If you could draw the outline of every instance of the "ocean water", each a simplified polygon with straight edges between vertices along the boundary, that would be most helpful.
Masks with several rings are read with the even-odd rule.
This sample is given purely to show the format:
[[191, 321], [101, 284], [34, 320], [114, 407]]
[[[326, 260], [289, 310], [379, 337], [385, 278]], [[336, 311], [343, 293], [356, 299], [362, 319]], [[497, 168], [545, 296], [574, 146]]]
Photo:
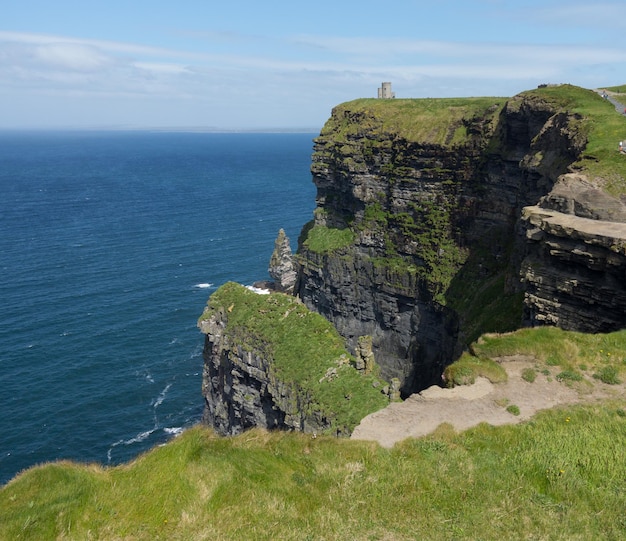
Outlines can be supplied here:
[[267, 268], [278, 229], [283, 226], [295, 249], [300, 228], [311, 219], [316, 197], [309, 170], [313, 134], [94, 132], [36, 133], [0, 133], [0, 472], [0, 485], [23, 469], [42, 462], [64, 459], [117, 465], [170, 438], [199, 421], [202, 411], [201, 383], [203, 338], [195, 324], [213, 290], [230, 279], [247, 285], [267, 277]]

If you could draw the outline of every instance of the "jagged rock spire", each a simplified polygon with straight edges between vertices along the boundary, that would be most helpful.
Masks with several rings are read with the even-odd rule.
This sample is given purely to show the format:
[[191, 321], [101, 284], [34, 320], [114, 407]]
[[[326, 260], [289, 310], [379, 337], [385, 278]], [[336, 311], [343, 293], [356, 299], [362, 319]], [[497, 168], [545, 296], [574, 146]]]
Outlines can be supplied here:
[[274, 286], [277, 291], [292, 294], [296, 280], [296, 273], [289, 239], [282, 228], [281, 228], [276, 239], [274, 250], [270, 259], [268, 271], [270, 276], [275, 282]]

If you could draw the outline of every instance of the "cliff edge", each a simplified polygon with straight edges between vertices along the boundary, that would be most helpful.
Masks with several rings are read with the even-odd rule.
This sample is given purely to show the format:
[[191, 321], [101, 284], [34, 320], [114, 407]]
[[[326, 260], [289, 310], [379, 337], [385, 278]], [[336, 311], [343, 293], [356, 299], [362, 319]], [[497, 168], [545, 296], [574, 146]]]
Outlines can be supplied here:
[[213, 294], [198, 323], [200, 330], [206, 335], [204, 353], [203, 394], [205, 400], [204, 421], [222, 435], [236, 434], [254, 426], [317, 433], [331, 433], [337, 435], [348, 435], [364, 416], [389, 404], [390, 388], [378, 377], [375, 366], [358, 363], [344, 348], [343, 340], [323, 317], [310, 311], [294, 297], [282, 293], [258, 294], [238, 284], [228, 282]]
[[[213, 295], [199, 325], [206, 337], [203, 388], [206, 421], [222, 433], [236, 433], [250, 426], [260, 426], [348, 434], [363, 416], [400, 394], [405, 397], [441, 382], [442, 371], [483, 333], [512, 331], [524, 326], [549, 325], [585, 332], [607, 332], [623, 328], [626, 323], [626, 155], [617, 152], [617, 143], [626, 133], [626, 121], [596, 92], [566, 85], [533, 90], [511, 98], [357, 100], [338, 105], [314, 142], [311, 171], [317, 191], [314, 219], [302, 229], [295, 256], [281, 231], [269, 267], [279, 292], [265, 297], [241, 292], [233, 285], [226, 285]], [[321, 336], [335, 336], [332, 347], [314, 345]], [[286, 323], [295, 320], [303, 324], [295, 334]], [[326, 393], [331, 388], [341, 389], [331, 400]], [[321, 321], [327, 326], [320, 336]]]
[[[626, 123], [597, 93], [567, 85], [522, 93], [510, 99], [496, 98], [421, 100], [357, 100], [337, 106], [315, 142], [312, 171], [318, 199], [313, 221], [302, 232], [297, 253], [298, 277], [296, 292], [303, 302], [333, 323], [353, 351], [359, 336], [371, 335], [374, 353], [385, 378], [399, 378], [405, 396], [439, 382], [443, 368], [455, 359], [464, 348], [484, 332], [504, 332], [526, 325], [550, 324], [588, 332], [617, 330], [625, 324], [623, 239], [625, 208], [621, 194], [626, 176], [626, 159], [616, 153], [619, 129], [626, 131]], [[566, 216], [570, 227], [556, 227]]]

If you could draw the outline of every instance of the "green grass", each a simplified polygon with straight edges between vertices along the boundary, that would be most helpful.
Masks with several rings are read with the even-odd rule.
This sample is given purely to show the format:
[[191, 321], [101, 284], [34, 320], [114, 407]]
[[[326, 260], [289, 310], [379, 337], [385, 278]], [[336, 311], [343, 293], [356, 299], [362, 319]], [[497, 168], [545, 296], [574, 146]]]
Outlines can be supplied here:
[[626, 94], [626, 85], [617, 85], [619, 86], [607, 87], [606, 86], [606, 90], [619, 94]]
[[508, 406], [507, 405], [506, 410], [507, 412], [513, 414], [511, 415], [519, 416], [520, 414], [520, 410], [518, 406], [513, 404]]
[[485, 424], [458, 434], [445, 424], [428, 437], [407, 440], [389, 450], [372, 443], [278, 432], [270, 433], [256, 429], [233, 438], [218, 438], [205, 428], [193, 428], [165, 446], [157, 448], [125, 466], [107, 468], [61, 463], [30, 469], [0, 490], [0, 539], [75, 540], [93, 539], [172, 540], [298, 540], [483, 539], [623, 539], [626, 535], [625, 505], [626, 456], [623, 452], [626, 424], [623, 400], [605, 404], [548, 411], [523, 424], [494, 427]]
[[535, 380], [537, 370], [547, 375], [551, 373], [547, 367], [558, 367], [554, 377], [559, 381], [573, 384], [585, 380], [585, 375], [609, 384], [617, 384], [621, 382], [621, 375], [626, 372], [626, 330], [605, 334], [589, 334], [566, 331], [553, 327], [527, 328], [504, 334], [485, 334], [471, 345], [470, 352], [466, 352], [457, 360], [445, 368], [444, 377], [449, 386], [473, 384], [477, 376], [483, 376], [493, 382], [504, 381], [501, 374], [506, 378], [506, 372], [496, 360], [502, 357], [521, 355], [534, 358], [537, 364], [536, 368], [528, 368], [523, 371], [522, 378], [529, 383]]
[[495, 125], [499, 112], [507, 99], [494, 97], [480, 97], [476, 98], [402, 99], [386, 100], [363, 98], [344, 103], [335, 108], [333, 117], [328, 121], [321, 132], [321, 136], [332, 134], [333, 139], [346, 140], [358, 130], [379, 134], [392, 133], [409, 141], [426, 142], [446, 147], [462, 144], [467, 141], [468, 136], [464, 124], [474, 118], [488, 118]]
[[507, 380], [507, 373], [498, 363], [486, 357], [477, 357], [465, 351], [459, 359], [444, 369], [444, 378], [448, 387], [452, 387], [460, 385], [470, 385], [474, 383], [476, 378], [480, 376], [488, 379], [493, 383], [503, 382]]
[[621, 381], [618, 376], [619, 372], [616, 366], [602, 366], [597, 372], [593, 374], [593, 377], [607, 384], [614, 385], [621, 383]]
[[536, 370], [532, 368], [523, 368], [521, 376], [523, 380], [529, 383], [533, 383], [535, 381], [537, 374]]
[[330, 228], [323, 226], [314, 226], [308, 232], [306, 238], [303, 239], [304, 246], [313, 252], [323, 254], [327, 254], [351, 245], [355, 239], [355, 234], [351, 229], [347, 228], [342, 229]]
[[[427, 437], [408, 439], [387, 450], [371, 442], [254, 429], [232, 438], [220, 438], [206, 428], [197, 427], [125, 465], [107, 468], [63, 462], [31, 468], [0, 489], [0, 539], [75, 540], [89, 539], [178, 540], [240, 539], [271, 540], [415, 539], [445, 540], [452, 539], [625, 539], [626, 457], [622, 450], [626, 436], [626, 396], [603, 402], [544, 411], [525, 423], [496, 427], [484, 424], [458, 434], [445, 423]], [[626, 331], [601, 335], [586, 335], [545, 327], [482, 337], [471, 349], [480, 357], [466, 353], [458, 364], [495, 381], [502, 380], [501, 367], [491, 359], [504, 355], [527, 354], [561, 368], [559, 374], [588, 370], [614, 377], [623, 370], [626, 350]], [[251, 296], [232, 284], [219, 292], [217, 306], [227, 310], [230, 318], [244, 317], [239, 302], [254, 310], [275, 303], [283, 320], [300, 316], [284, 296]], [[519, 415], [519, 408], [507, 401], [500, 404], [513, 416]], [[329, 343], [333, 357], [342, 351]]]
[[[320, 315], [309, 310], [294, 297], [282, 294], [259, 295], [238, 284], [230, 282], [221, 287], [210, 297], [207, 308], [200, 319], [208, 319], [218, 312], [228, 320], [224, 333], [236, 344], [247, 351], [253, 351], [271, 362], [272, 376], [294, 389], [311, 412], [318, 412], [331, 421], [333, 430], [348, 434], [364, 416], [387, 405], [389, 399], [379, 391], [386, 385], [376, 377], [375, 373], [365, 375], [357, 371], [342, 339], [332, 325]], [[329, 369], [336, 370], [336, 377], [330, 379], [325, 377]]]
[[626, 157], [617, 151], [619, 141], [626, 139], [626, 117], [616, 112], [613, 105], [593, 91], [570, 85], [561, 86], [539, 89], [523, 93], [527, 95], [534, 95], [546, 100], [562, 110], [580, 115], [582, 119], [578, 125], [578, 129], [588, 137], [588, 143], [581, 157], [573, 166], [601, 184], [605, 190], [614, 195], [621, 195], [626, 193]]

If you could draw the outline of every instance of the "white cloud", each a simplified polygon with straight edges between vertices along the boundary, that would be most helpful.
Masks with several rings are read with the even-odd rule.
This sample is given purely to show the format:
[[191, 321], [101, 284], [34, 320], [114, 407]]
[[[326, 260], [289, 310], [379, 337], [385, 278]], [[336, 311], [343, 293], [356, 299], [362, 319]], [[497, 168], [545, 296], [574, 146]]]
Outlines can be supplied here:
[[409, 78], [415, 76], [501, 78], [548, 77], [551, 73], [560, 74], [569, 68], [626, 62], [626, 51], [619, 48], [488, 43], [462, 43], [430, 40], [346, 38], [315, 36], [298, 36], [284, 46], [322, 50], [327, 53], [320, 58], [301, 55], [306, 60], [293, 60], [279, 54], [219, 54], [207, 52], [183, 51], [117, 42], [9, 32], [0, 32], [0, 75], [8, 70], [21, 73], [21, 80], [51, 78], [61, 81], [63, 73], [68, 73], [67, 82], [73, 82], [72, 72], [90, 73], [95, 77], [125, 79], [124, 85], [132, 84], [139, 72], [157, 78], [162, 77], [171, 82], [181, 76], [187, 85], [190, 77], [202, 82], [203, 74], [216, 69], [232, 73], [244, 84], [247, 76], [257, 73], [269, 78], [278, 73], [290, 73], [295, 77], [305, 72], [355, 74], [369, 75], [382, 72]]
[[187, 67], [179, 64], [151, 62], [134, 62], [133, 65], [140, 69], [157, 74], [179, 75], [182, 74], [190, 74], [191, 70]]
[[[488, 43], [463, 43], [448, 41], [375, 38], [345, 38], [318, 36], [300, 36], [284, 40], [281, 47], [276, 47], [277, 37], [266, 50], [256, 41], [253, 48], [241, 49], [239, 54], [217, 52], [223, 44], [204, 44], [204, 50], [176, 50], [129, 43], [0, 31], [0, 119], [17, 115], [17, 103], [26, 109], [66, 96], [71, 108], [73, 101], [80, 100], [85, 111], [89, 100], [99, 105], [92, 106], [92, 116], [106, 118], [113, 106], [137, 116], [152, 103], [156, 113], [144, 114], [144, 122], [158, 123], [154, 115], [196, 119], [198, 123], [226, 125], [236, 114], [253, 126], [252, 117], [292, 119], [298, 125], [309, 124], [312, 112], [327, 111], [338, 102], [362, 96], [373, 96], [381, 80], [392, 80], [399, 96], [452, 95], [510, 95], [543, 82], [568, 82], [593, 85], [599, 69], [626, 65], [626, 53], [619, 48]], [[605, 78], [595, 84], [611, 83]]]
[[[623, 3], [612, 3], [608, 2], [598, 3], [566, 3], [557, 7], [543, 6], [531, 11], [534, 22], [542, 22], [546, 24], [556, 24], [562, 27], [570, 27], [574, 32], [574, 28], [598, 28], [604, 31], [620, 29], [626, 30], [626, 17]], [[528, 11], [523, 15], [528, 16]]]
[[65, 36], [4, 31], [0, 31], [0, 42], [13, 43], [48, 45], [62, 43], [89, 46], [104, 52], [116, 53], [126, 55], [171, 56], [176, 56], [181, 53], [169, 49], [122, 42], [76, 38]]
[[94, 47], [77, 43], [51, 43], [36, 45], [31, 50], [34, 58], [38, 64], [54, 69], [77, 71], [92, 71], [101, 70], [115, 62], [112, 58], [104, 54]]

